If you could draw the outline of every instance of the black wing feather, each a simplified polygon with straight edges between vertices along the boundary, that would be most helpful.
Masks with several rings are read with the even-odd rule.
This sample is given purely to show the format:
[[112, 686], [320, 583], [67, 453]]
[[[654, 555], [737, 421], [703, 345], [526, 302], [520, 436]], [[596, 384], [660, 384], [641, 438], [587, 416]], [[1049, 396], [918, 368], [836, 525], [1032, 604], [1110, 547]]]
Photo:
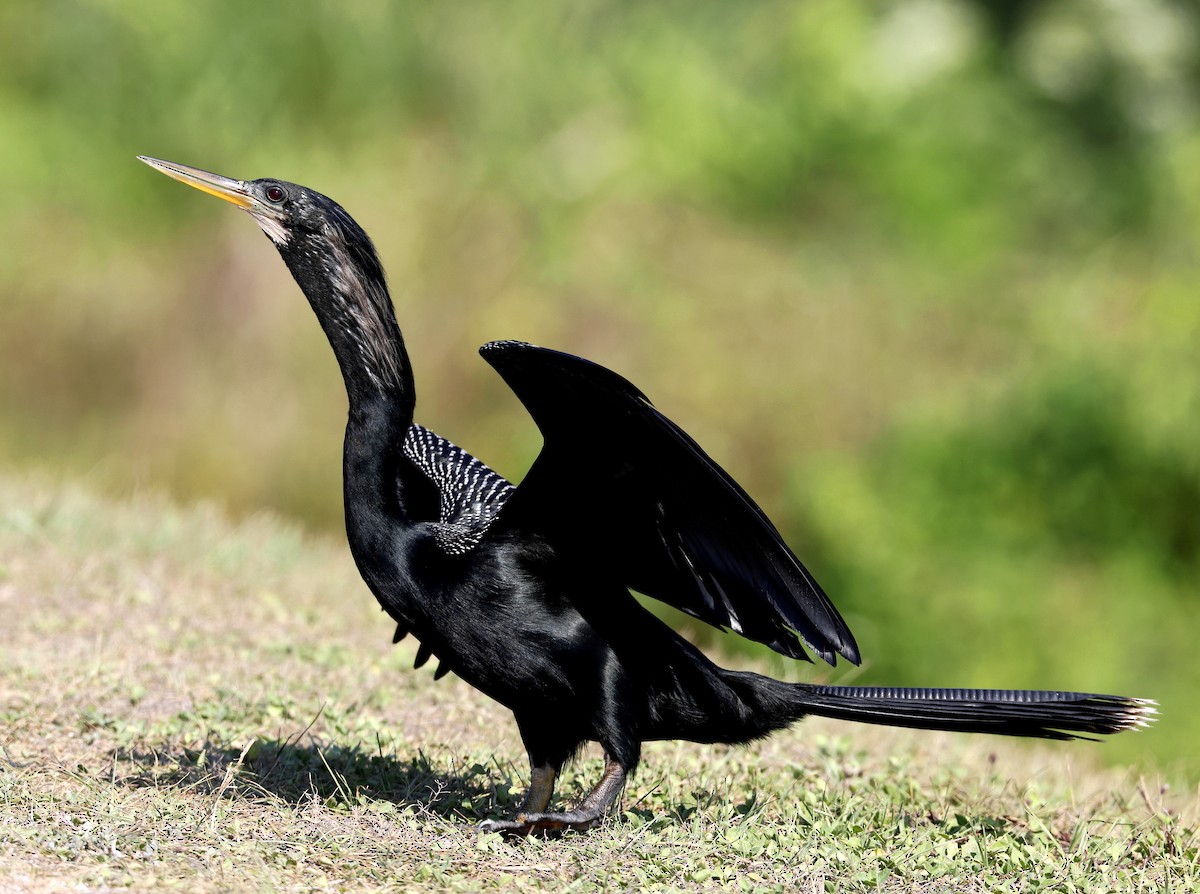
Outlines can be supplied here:
[[580, 357], [507, 340], [485, 344], [480, 353], [498, 371], [526, 407], [544, 436], [545, 447], [514, 495], [506, 514], [521, 511], [522, 522], [540, 524], [546, 537], [604, 551], [629, 586], [712, 624], [729, 628], [789, 656], [808, 659], [796, 633], [831, 665], [839, 654], [857, 664], [860, 658], [853, 636], [838, 612], [751, 497], [685, 433], [657, 410], [637, 388], [619, 375]]

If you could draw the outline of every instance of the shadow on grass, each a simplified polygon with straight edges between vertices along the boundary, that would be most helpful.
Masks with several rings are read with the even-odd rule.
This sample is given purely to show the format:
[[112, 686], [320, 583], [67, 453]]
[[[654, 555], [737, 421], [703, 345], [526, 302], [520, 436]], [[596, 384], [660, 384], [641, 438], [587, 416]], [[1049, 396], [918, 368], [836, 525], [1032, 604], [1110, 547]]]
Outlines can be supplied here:
[[276, 740], [256, 741], [247, 752], [210, 743], [199, 749], [171, 747], [119, 750], [113, 754], [116, 780], [131, 786], [200, 790], [229, 799], [273, 798], [297, 806], [318, 802], [330, 807], [379, 809], [386, 804], [400, 810], [415, 808], [457, 823], [475, 823], [489, 817], [507, 815], [520, 798], [521, 786], [512, 769], [498, 765], [439, 763], [421, 752], [405, 761], [383, 753], [310, 742], [303, 744]]
[[[316, 803], [335, 810], [363, 809], [379, 813], [409, 811], [436, 816], [454, 826], [472, 828], [484, 819], [510, 817], [522, 794], [523, 784], [511, 766], [438, 760], [421, 752], [405, 761], [383, 752], [311, 741], [299, 745], [291, 740], [258, 740], [246, 751], [205, 742], [201, 748], [147, 747], [113, 752], [113, 778], [118, 784], [201, 793], [229, 801], [279, 800], [297, 809]], [[643, 803], [643, 799], [628, 800], [620, 813], [644, 827], [687, 826], [700, 816], [714, 814], [724, 823], [736, 825], [763, 809], [755, 792], [739, 802], [726, 803], [709, 791], [694, 791], [680, 803], [653, 808]], [[903, 813], [897, 823], [902, 827], [939, 826], [959, 841], [1014, 838], [1033, 844], [1039, 836], [1018, 817], [956, 813], [941, 817], [931, 809]]]
[[[522, 797], [524, 783], [511, 766], [432, 759], [422, 752], [404, 761], [384, 752], [310, 741], [299, 745], [290, 740], [257, 740], [245, 754], [237, 749], [209, 742], [198, 748], [182, 748], [177, 745], [118, 750], [112, 754], [115, 781], [123, 785], [197, 791], [228, 800], [278, 799], [296, 808], [316, 802], [337, 809], [363, 808], [385, 812], [412, 809], [436, 815], [452, 823], [474, 825], [487, 818], [508, 818]], [[641, 824], [685, 824], [712, 805], [712, 793], [695, 792], [690, 804], [674, 804], [665, 812], [644, 806], [641, 800], [626, 800], [623, 813], [640, 820]], [[745, 818], [759, 807], [753, 795], [732, 807], [735, 815]]]

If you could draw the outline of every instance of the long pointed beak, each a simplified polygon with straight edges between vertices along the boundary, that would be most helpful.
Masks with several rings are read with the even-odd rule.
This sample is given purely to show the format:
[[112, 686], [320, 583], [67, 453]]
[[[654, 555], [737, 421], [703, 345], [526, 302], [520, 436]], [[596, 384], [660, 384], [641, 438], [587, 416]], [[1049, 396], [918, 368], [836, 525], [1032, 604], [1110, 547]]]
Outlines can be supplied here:
[[144, 156], [138, 156], [139, 160], [167, 175], [190, 186], [229, 202], [248, 211], [257, 204], [245, 182], [229, 178], [193, 167]]

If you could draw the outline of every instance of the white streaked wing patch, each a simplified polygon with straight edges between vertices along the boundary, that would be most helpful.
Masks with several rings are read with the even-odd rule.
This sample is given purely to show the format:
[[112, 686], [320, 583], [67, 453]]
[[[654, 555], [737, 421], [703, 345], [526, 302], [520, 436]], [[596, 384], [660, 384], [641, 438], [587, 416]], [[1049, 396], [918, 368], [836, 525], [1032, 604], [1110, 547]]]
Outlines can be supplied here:
[[435, 484], [440, 496], [440, 511], [435, 538], [446, 554], [459, 555], [467, 552], [477, 545], [515, 489], [513, 485], [475, 458], [452, 443], [419, 425], [413, 424], [406, 433], [402, 452]]

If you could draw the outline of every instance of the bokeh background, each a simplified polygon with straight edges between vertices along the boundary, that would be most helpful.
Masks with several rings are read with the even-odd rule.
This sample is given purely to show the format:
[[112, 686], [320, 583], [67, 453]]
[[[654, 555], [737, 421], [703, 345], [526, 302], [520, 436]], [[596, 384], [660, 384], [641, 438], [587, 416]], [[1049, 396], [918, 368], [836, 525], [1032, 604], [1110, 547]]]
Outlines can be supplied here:
[[[51, 0], [0, 5], [0, 474], [52, 473], [116, 495], [141, 487], [220, 503], [236, 515], [268, 509], [335, 533], [341, 524], [340, 442], [346, 404], [331, 353], [275, 251], [250, 220], [135, 163], [145, 153], [241, 177], [276, 176], [309, 184], [341, 200], [378, 242], [419, 379], [418, 418], [517, 479], [540, 447], [536, 429], [474, 349], [491, 338], [515, 337], [589, 356], [629, 376], [733, 473], [763, 505], [846, 613], [868, 658], [864, 671], [832, 678], [890, 684], [1081, 688], [1158, 697], [1165, 715], [1155, 730], [1104, 744], [1102, 757], [1196, 779], [1200, 676], [1200, 302], [1196, 244], [1200, 206], [1200, 4], [1178, 0], [811, 0], [788, 2], [332, 2], [162, 4], [141, 0]], [[719, 634], [713, 648], [742, 648]]]

